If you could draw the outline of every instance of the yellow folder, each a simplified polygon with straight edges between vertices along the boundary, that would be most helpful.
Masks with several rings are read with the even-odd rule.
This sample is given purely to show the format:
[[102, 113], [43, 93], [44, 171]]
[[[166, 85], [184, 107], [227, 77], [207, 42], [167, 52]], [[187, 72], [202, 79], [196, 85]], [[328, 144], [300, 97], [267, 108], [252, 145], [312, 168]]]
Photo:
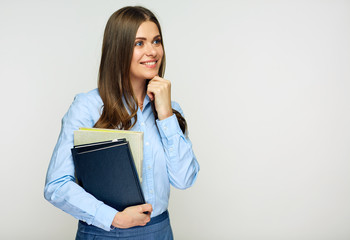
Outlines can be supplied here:
[[107, 141], [117, 139], [125, 138], [129, 143], [131, 151], [134, 160], [135, 166], [141, 183], [142, 181], [142, 173], [143, 151], [143, 132], [132, 131], [124, 130], [120, 130], [97, 128], [79, 128], [79, 130], [74, 131], [74, 146], [79, 145], [97, 142]]

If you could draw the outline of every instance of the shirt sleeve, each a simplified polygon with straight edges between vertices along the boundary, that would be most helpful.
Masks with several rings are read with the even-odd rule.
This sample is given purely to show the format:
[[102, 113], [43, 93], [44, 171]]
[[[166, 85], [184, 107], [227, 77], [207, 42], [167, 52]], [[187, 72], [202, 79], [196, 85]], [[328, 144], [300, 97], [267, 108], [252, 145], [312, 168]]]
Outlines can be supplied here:
[[[161, 140], [167, 157], [167, 166], [170, 183], [175, 187], [179, 189], [185, 189], [193, 185], [197, 177], [198, 172], [200, 168], [196, 158], [192, 149], [192, 144], [189, 138], [187, 133], [183, 134], [178, 122], [177, 118], [175, 114], [165, 119], [156, 121], [161, 136]], [[182, 110], [177, 103], [173, 102], [173, 108], [179, 112], [183, 116]]]
[[92, 127], [94, 124], [94, 120], [91, 115], [91, 107], [89, 104], [89, 100], [85, 94], [78, 94], [75, 98], [67, 113], [63, 116], [61, 131], [50, 162], [47, 173], [44, 192], [44, 196], [50, 203], [78, 219], [108, 231], [111, 229], [111, 224], [117, 211], [103, 203], [87, 192], [75, 182], [74, 167], [71, 151], [74, 141], [73, 132], [81, 127]]

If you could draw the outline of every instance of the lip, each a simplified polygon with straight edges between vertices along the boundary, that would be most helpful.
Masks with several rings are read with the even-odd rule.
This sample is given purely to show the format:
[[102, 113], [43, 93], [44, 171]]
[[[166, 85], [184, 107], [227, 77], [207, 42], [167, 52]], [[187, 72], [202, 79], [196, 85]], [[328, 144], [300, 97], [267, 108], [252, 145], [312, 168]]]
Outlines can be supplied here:
[[151, 62], [156, 62], [157, 64], [158, 60], [156, 59], [152, 59], [150, 60], [142, 61], [140, 62], [141, 64]]
[[[141, 64], [148, 68], [155, 68], [157, 66], [158, 60], [154, 59], [150, 60], [148, 60], [140, 62], [140, 64]], [[152, 65], [144, 64], [146, 63], [150, 63], [150, 62], [154, 62], [156, 63]]]

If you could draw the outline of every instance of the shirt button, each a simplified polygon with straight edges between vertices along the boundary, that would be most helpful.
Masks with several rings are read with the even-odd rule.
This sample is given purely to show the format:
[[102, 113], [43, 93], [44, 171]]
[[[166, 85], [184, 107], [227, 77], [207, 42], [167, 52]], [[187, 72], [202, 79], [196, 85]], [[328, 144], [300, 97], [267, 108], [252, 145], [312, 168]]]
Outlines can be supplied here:
[[141, 126], [145, 126], [145, 123], [143, 122], [140, 123]]
[[150, 194], [153, 194], [153, 190], [150, 190]]
[[145, 145], [148, 146], [149, 144], [149, 142], [146, 142]]
[[151, 168], [149, 164], [147, 168], [148, 168], [149, 171]]
[[163, 128], [166, 132], [167, 128], [165, 125]]
[[169, 150], [171, 153], [173, 151], [173, 147], [170, 147]]

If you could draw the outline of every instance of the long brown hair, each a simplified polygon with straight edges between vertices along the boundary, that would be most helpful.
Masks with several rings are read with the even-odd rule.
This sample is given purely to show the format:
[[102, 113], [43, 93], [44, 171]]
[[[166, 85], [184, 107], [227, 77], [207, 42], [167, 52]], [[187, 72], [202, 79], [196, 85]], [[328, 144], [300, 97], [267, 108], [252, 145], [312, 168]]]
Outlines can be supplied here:
[[[98, 87], [100, 95], [104, 104], [101, 116], [94, 126], [99, 128], [122, 129], [128, 130], [132, 128], [137, 121], [137, 107], [138, 109], [137, 99], [134, 95], [130, 79], [130, 67], [133, 54], [134, 44], [137, 31], [140, 25], [146, 21], [152, 21], [157, 25], [161, 38], [161, 43], [164, 51], [163, 39], [160, 25], [154, 14], [149, 10], [143, 7], [138, 6], [134, 7], [124, 7], [112, 14], [107, 23], [104, 33], [100, 66], [99, 71]], [[187, 127], [186, 121], [179, 112], [173, 109], [182, 130], [185, 133]], [[159, 77], [163, 77], [165, 70], [165, 51], [158, 73]], [[157, 113], [152, 105], [153, 113], [157, 119]]]

